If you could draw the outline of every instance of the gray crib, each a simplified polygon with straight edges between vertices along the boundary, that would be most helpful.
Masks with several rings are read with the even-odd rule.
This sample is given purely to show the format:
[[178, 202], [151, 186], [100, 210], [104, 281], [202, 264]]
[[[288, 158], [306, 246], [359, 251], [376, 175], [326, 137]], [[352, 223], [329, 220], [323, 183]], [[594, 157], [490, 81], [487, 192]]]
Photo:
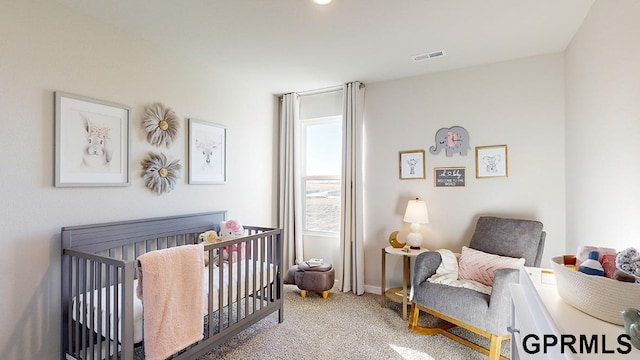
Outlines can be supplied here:
[[[225, 210], [205, 213], [146, 219], [62, 228], [62, 359], [134, 359], [143, 354], [144, 341], [135, 338], [140, 332], [141, 325], [136, 311], [135, 286], [137, 279], [138, 256], [150, 251], [189, 244], [199, 243], [198, 234], [208, 230], [219, 230], [218, 224], [227, 218]], [[208, 310], [206, 314], [202, 340], [173, 355], [171, 359], [192, 359], [208, 352], [258, 321], [277, 311], [279, 323], [283, 321], [282, 243], [280, 229], [245, 226], [245, 237], [221, 243], [205, 245], [205, 255], [214, 266], [208, 266], [204, 276], [208, 278], [208, 289], [202, 289], [207, 294]], [[214, 256], [235, 245], [243, 251], [242, 260], [226, 261]]]

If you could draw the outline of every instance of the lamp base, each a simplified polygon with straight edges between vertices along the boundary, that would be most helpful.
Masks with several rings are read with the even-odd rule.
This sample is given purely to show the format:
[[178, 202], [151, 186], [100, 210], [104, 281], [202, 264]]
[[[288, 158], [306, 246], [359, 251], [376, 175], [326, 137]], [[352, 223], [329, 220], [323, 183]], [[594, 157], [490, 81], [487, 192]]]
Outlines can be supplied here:
[[406, 243], [410, 246], [410, 249], [414, 249], [415, 250], [420, 249], [422, 242], [422, 235], [420, 232], [420, 225], [416, 223], [412, 223], [411, 228], [411, 232], [407, 235], [407, 239]]

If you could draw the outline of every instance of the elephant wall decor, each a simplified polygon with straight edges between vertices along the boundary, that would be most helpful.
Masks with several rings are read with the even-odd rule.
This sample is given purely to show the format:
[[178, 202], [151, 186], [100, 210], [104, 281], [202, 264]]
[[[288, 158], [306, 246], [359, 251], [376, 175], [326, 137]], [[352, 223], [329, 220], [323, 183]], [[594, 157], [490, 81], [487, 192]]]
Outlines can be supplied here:
[[449, 128], [442, 128], [438, 130], [435, 136], [436, 144], [435, 146], [431, 146], [429, 150], [431, 154], [438, 154], [441, 150], [445, 149], [446, 155], [448, 158], [459, 152], [461, 156], [466, 156], [469, 149], [470, 149], [469, 136], [467, 130], [459, 126], [454, 126]]

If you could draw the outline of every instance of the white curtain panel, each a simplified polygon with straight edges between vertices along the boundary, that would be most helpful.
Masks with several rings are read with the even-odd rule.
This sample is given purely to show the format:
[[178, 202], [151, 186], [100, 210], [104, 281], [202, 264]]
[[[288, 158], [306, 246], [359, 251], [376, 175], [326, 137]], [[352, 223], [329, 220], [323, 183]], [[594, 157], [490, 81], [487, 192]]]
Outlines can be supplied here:
[[342, 190], [341, 218], [340, 255], [342, 263], [338, 268], [338, 285], [340, 290], [344, 292], [350, 291], [361, 296], [364, 292], [364, 251], [363, 228], [363, 111], [365, 86], [357, 81], [344, 85], [343, 135]]
[[280, 115], [279, 166], [279, 181], [278, 225], [283, 231], [282, 235], [284, 256], [283, 263], [286, 269], [293, 265], [303, 261], [302, 230], [302, 219], [301, 192], [299, 180], [300, 174], [299, 158], [300, 150], [296, 138], [299, 125], [300, 96], [294, 92], [282, 96]]

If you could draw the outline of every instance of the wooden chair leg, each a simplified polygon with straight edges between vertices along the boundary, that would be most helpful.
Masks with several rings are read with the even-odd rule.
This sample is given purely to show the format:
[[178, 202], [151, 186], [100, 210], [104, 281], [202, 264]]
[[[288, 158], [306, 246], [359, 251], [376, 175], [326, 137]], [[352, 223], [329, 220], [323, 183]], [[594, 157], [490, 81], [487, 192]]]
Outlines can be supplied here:
[[490, 344], [488, 358], [490, 360], [498, 360], [505, 357], [502, 357], [500, 353], [501, 351], [501, 345], [503, 340], [509, 337], [507, 336], [501, 336], [491, 335], [489, 341], [490, 339]]
[[409, 320], [409, 329], [411, 329], [417, 326], [418, 322], [419, 314], [420, 310], [418, 308], [415, 303], [412, 302], [411, 304]]
[[302, 290], [301, 289], [300, 294], [302, 298], [306, 298], [307, 292], [307, 290]]
[[322, 292], [322, 297], [323, 299], [327, 299], [329, 295], [329, 291], [327, 290]]

